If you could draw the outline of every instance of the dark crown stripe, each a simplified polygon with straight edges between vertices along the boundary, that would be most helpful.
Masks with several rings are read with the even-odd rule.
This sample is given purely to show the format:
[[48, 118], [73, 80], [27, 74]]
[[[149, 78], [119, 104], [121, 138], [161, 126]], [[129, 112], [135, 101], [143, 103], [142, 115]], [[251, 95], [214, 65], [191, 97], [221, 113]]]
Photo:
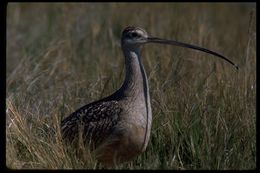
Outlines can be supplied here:
[[145, 32], [142, 28], [131, 26], [129, 26], [125, 28], [122, 33], [123, 35], [130, 31], [137, 30], [143, 30], [141, 31]]

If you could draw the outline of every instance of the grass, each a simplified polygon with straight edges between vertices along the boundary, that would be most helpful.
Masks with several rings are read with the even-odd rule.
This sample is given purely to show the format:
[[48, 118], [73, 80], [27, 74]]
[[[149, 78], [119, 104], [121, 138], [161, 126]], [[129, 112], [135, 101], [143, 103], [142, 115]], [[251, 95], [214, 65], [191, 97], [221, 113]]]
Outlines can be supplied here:
[[115, 169], [211, 169], [226, 170], [234, 169], [239, 170], [256, 168], [256, 34], [255, 3], [237, 3], [158, 3], [150, 4], [134, 3], [130, 4], [124, 3], [58, 3], [54, 4], [38, 3], [9, 3], [7, 7], [7, 24], [6, 105], [6, 166], [11, 169], [102, 169], [88, 149], [84, 149], [82, 158], [77, 158], [72, 150], [65, 151], [60, 139], [59, 126], [60, 121], [76, 109], [92, 101], [99, 99], [112, 93], [121, 85], [124, 77], [124, 61], [120, 46], [120, 35], [123, 28], [129, 25], [139, 26], [144, 28], [153, 35], [163, 38], [173, 39], [202, 46], [220, 52], [239, 65], [240, 69], [236, 71], [232, 66], [212, 56], [199, 52], [171, 46], [155, 45], [147, 45], [143, 47], [142, 58], [149, 80], [153, 118], [151, 137], [146, 151], [141, 155], [131, 162], [120, 165]]

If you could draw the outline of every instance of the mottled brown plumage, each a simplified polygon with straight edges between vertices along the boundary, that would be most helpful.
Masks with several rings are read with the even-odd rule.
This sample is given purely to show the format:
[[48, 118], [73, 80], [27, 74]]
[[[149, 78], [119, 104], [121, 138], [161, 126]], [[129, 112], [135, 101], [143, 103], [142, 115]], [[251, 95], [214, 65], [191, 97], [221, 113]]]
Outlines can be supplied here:
[[93, 103], [85, 106], [79, 109], [69, 116], [62, 121], [61, 126], [62, 134], [64, 139], [68, 140], [68, 141], [76, 143], [79, 135], [79, 130], [82, 129], [84, 134], [83, 138], [85, 142], [91, 142], [93, 145], [93, 147], [98, 146], [111, 132], [119, 120], [119, 115], [121, 111], [117, 101], [105, 101], [101, 102], [93, 104]]

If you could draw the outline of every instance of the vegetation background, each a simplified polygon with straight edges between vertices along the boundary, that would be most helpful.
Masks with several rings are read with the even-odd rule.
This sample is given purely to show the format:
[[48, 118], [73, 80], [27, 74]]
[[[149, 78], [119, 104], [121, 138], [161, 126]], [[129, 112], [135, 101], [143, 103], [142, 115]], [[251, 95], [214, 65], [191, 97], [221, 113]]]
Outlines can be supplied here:
[[7, 9], [6, 106], [6, 167], [13, 169], [98, 169], [102, 168], [91, 154], [86, 151], [80, 159], [71, 153], [65, 151], [60, 139], [59, 126], [60, 121], [76, 109], [88, 103], [113, 93], [121, 84], [124, 78], [124, 60], [120, 46], [120, 36], [123, 29], [129, 25], [142, 27], [154, 36], [176, 40], [205, 47], [221, 53], [239, 65], [239, 72], [229, 64], [213, 56], [204, 53], [178, 47], [161, 45], [145, 45], [142, 50], [142, 60], [148, 76], [150, 88], [153, 120], [151, 137], [146, 151], [132, 162], [119, 165], [116, 169], [256, 169], [256, 32], [255, 3], [72, 3], [8, 3]]

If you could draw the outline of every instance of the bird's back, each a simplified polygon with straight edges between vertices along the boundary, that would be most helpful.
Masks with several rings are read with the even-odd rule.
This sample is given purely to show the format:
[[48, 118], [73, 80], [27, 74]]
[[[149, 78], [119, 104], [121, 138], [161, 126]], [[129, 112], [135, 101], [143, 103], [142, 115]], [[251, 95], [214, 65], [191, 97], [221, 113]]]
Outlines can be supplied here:
[[102, 100], [104, 101], [99, 101], [88, 104], [84, 106], [77, 110], [67, 117], [61, 122], [61, 130], [62, 138], [67, 142], [76, 144], [81, 136], [85, 144], [89, 144], [95, 148], [107, 138], [119, 120], [119, 117], [121, 110], [117, 100]]

